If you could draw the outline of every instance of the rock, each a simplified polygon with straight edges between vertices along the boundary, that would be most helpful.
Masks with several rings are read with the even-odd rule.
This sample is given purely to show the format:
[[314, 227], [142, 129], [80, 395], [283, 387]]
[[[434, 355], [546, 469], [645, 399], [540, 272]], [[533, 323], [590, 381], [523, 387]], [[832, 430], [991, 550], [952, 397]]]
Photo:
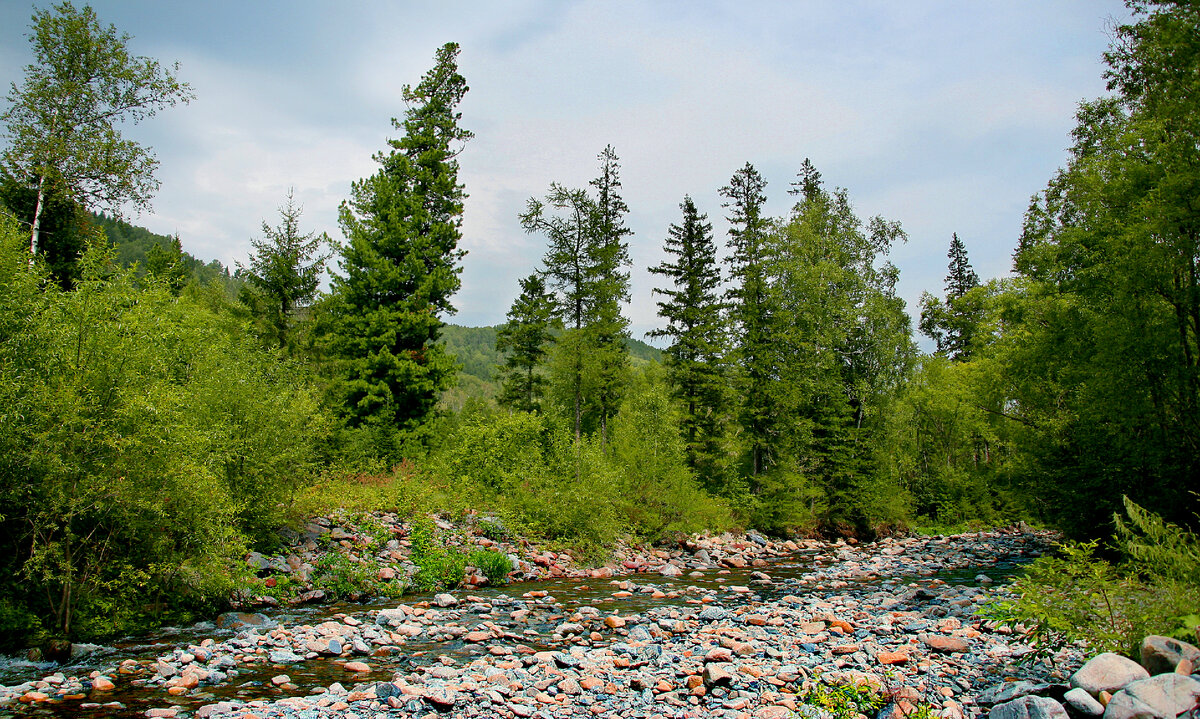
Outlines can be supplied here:
[[907, 663], [910, 658], [908, 654], [903, 651], [892, 652], [882, 651], [877, 653], [875, 658], [880, 664], [891, 665]]
[[275, 676], [270, 679], [271, 683], [276, 686], [280, 686], [291, 682], [291, 677], [285, 674], [281, 674]]
[[565, 636], [570, 635], [578, 635], [584, 633], [584, 628], [581, 624], [572, 622], [566, 622], [555, 628], [555, 633]]
[[178, 709], [172, 707], [170, 708], [153, 708], [145, 711], [145, 716], [149, 719], [170, 719], [178, 715]]
[[446, 593], [439, 593], [434, 596], [433, 602], [438, 606], [444, 608], [454, 607], [458, 605], [458, 600], [453, 595]]
[[994, 706], [989, 713], [989, 719], [1070, 719], [1063, 705], [1052, 699], [1032, 695], [1028, 695], [1015, 700]]
[[363, 662], [354, 661], [350, 662], [346, 662], [343, 666], [343, 669], [348, 672], [359, 673], [370, 672], [371, 668], [369, 665]]
[[920, 637], [921, 641], [932, 650], [944, 653], [966, 653], [970, 651], [970, 646], [967, 641], [961, 638], [938, 635], [925, 634]]
[[761, 707], [752, 714], [753, 719], [788, 719], [792, 716], [792, 712], [786, 706], [769, 706]]
[[1104, 719], [1148, 719], [1152, 717], [1171, 719], [1182, 713], [1200, 706], [1200, 682], [1189, 676], [1169, 673], [1129, 683], [1111, 699], [1104, 712]]
[[665, 577], [677, 577], [682, 575], [683, 571], [677, 566], [668, 563], [664, 565], [658, 570], [661, 575]]
[[1098, 696], [1101, 691], [1115, 692], [1131, 682], [1148, 678], [1150, 674], [1142, 666], [1125, 657], [1112, 653], [1103, 653], [1091, 659], [1070, 678], [1071, 686], [1081, 688], [1093, 696]]
[[276, 623], [264, 615], [259, 613], [235, 612], [229, 612], [219, 615], [214, 622], [218, 628], [239, 632], [251, 628], [267, 628], [276, 626]]
[[268, 660], [273, 664], [289, 664], [301, 662], [305, 658], [289, 650], [275, 650], [268, 653]]
[[706, 621], [718, 621], [727, 618], [729, 614], [728, 610], [714, 606], [710, 606], [705, 608], [697, 615], [699, 620]]
[[1046, 691], [1051, 685], [1021, 680], [1023, 681], [1007, 682], [992, 687], [979, 694], [976, 699], [979, 704], [986, 705], [992, 705], [1009, 702], [1021, 697]]
[[92, 680], [92, 688], [97, 691], [107, 692], [115, 689], [115, 685], [111, 680], [104, 676], [100, 676]]
[[1067, 707], [1076, 711], [1072, 712], [1084, 716], [1099, 716], [1104, 713], [1105, 708], [1102, 704], [1081, 688], [1076, 688], [1069, 690], [1064, 696], [1064, 701]]
[[473, 631], [467, 633], [462, 636], [462, 641], [470, 643], [481, 643], [489, 640], [492, 636], [491, 632], [483, 631]]
[[712, 689], [716, 687], [727, 687], [733, 682], [733, 676], [729, 670], [732, 665], [717, 663], [706, 664], [701, 676], [704, 684], [708, 689]]
[[626, 620], [619, 616], [613, 615], [605, 618], [604, 623], [607, 627], [614, 629], [624, 627], [626, 624]]
[[1152, 635], [1144, 638], [1140, 646], [1141, 664], [1151, 675], [1173, 672], [1181, 661], [1188, 660], [1194, 668], [1200, 660], [1200, 649], [1189, 643], [1158, 635]]

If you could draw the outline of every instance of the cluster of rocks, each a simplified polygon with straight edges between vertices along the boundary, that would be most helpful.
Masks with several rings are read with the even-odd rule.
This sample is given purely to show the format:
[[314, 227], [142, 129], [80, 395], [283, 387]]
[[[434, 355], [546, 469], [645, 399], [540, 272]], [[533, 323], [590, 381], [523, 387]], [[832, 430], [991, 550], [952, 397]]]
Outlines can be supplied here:
[[1040, 684], [1024, 681], [1002, 685], [983, 696], [981, 700], [994, 704], [988, 719], [1068, 719], [1072, 717], [1101, 717], [1105, 719], [1200, 718], [1200, 673], [1200, 650], [1191, 644], [1163, 636], [1148, 636], [1141, 642], [1141, 664], [1115, 653], [1104, 653], [1092, 658], [1071, 676], [1068, 684]]
[[[604, 578], [635, 573], [660, 571], [666, 576], [679, 576], [682, 572], [765, 565], [768, 560], [784, 557], [803, 548], [818, 549], [822, 542], [773, 541], [755, 532], [691, 538], [672, 551], [621, 542], [614, 548], [610, 561], [603, 567], [585, 567], [567, 550], [554, 551], [525, 539], [506, 539], [502, 525], [493, 517], [471, 516], [459, 526], [437, 516], [430, 519], [447, 548], [468, 553], [478, 550], [492, 550], [506, 556], [511, 566], [510, 579], [518, 581], [539, 581], [556, 578]], [[370, 569], [380, 582], [398, 582], [403, 587], [411, 586], [419, 569], [412, 556], [412, 523], [394, 513], [378, 512], [353, 516], [337, 515], [311, 519], [300, 531], [286, 530], [283, 535], [285, 550], [271, 557], [252, 551], [246, 558], [247, 566], [273, 587], [278, 578], [286, 577], [293, 585], [291, 604], [319, 602], [326, 600], [326, 593], [313, 584], [321, 559], [332, 552], [340, 553], [350, 562]], [[246, 590], [235, 597], [235, 604], [243, 608], [278, 606], [279, 600], [271, 593]], [[489, 580], [480, 568], [467, 566], [464, 584], [467, 588], [486, 586]]]

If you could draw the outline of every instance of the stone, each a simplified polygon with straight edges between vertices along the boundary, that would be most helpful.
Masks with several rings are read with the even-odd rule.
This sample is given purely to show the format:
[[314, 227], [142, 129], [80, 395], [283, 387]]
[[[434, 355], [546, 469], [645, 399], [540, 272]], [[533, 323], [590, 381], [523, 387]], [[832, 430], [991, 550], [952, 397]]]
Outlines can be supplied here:
[[1012, 701], [1021, 697], [1046, 691], [1051, 685], [1021, 680], [1013, 682], [1006, 682], [992, 687], [980, 693], [976, 698], [977, 703], [984, 705], [993, 705]]
[[488, 641], [492, 637], [491, 632], [483, 631], [473, 631], [467, 633], [462, 636], [462, 641], [470, 643], [480, 643]]
[[661, 575], [665, 577], [677, 577], [682, 575], [683, 573], [682, 569], [670, 563], [664, 565], [658, 570]]
[[215, 623], [218, 628], [236, 631], [242, 631], [249, 628], [267, 628], [276, 626], [276, 623], [264, 615], [259, 613], [237, 612], [228, 612], [220, 615], [216, 618]]
[[346, 662], [343, 666], [343, 669], [348, 672], [359, 673], [370, 672], [371, 668], [369, 665], [363, 662], [354, 661], [350, 662]]
[[910, 658], [908, 654], [902, 651], [893, 652], [881, 651], [876, 654], [876, 659], [880, 664], [891, 665], [907, 663]]
[[100, 676], [92, 680], [92, 688], [98, 691], [107, 692], [115, 689], [115, 685], [111, 680], [104, 676]]
[[1067, 707], [1074, 710], [1073, 713], [1084, 716], [1099, 716], [1104, 713], [1105, 707], [1093, 697], [1081, 688], [1076, 687], [1070, 690], [1064, 695], [1063, 699]]
[[458, 600], [453, 595], [446, 593], [439, 593], [434, 596], [433, 602], [438, 606], [444, 608], [454, 607], [458, 605]]
[[604, 619], [604, 624], [608, 627], [613, 629], [625, 627], [626, 621], [623, 617], [612, 615], [614, 616], [609, 616]]
[[1190, 676], [1168, 673], [1130, 683], [1112, 697], [1104, 712], [1104, 719], [1148, 719], [1152, 717], [1171, 719], [1182, 713], [1200, 706], [1200, 682]]
[[1098, 696], [1101, 691], [1116, 692], [1131, 682], [1148, 678], [1150, 674], [1141, 665], [1127, 658], [1114, 653], [1103, 653], [1091, 659], [1072, 675], [1070, 681], [1072, 687], [1082, 688], [1093, 696]]
[[716, 687], [727, 687], [733, 682], [733, 676], [729, 671], [731, 667], [729, 664], [713, 663], [706, 665], [701, 676], [704, 684], [708, 689], [712, 689]]
[[270, 679], [271, 683], [276, 686], [280, 686], [291, 682], [291, 678], [285, 674], [281, 674], [275, 676]]
[[1181, 661], [1188, 660], [1194, 667], [1200, 660], [1200, 649], [1189, 643], [1167, 637], [1155, 635], [1151, 635], [1144, 638], [1140, 646], [1141, 664], [1151, 675], [1173, 672]]
[[941, 635], [933, 635], [927, 634], [920, 637], [921, 641], [932, 650], [943, 653], [966, 653], [970, 651], [970, 647], [967, 641], [961, 638]]
[[789, 719], [792, 715], [791, 710], [784, 706], [776, 705], [761, 707], [754, 712], [753, 719]]
[[1032, 695], [1027, 695], [1015, 700], [994, 706], [989, 713], [989, 719], [1069, 719], [1066, 709], [1059, 702], [1049, 698]]

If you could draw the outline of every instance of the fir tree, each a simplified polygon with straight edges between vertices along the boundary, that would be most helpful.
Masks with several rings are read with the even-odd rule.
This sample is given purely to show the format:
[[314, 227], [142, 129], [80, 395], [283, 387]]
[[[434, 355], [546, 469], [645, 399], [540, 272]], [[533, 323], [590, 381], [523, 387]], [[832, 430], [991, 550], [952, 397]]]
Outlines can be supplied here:
[[616, 413], [627, 377], [629, 354], [626, 343], [629, 321], [621, 312], [621, 302], [629, 302], [629, 273], [626, 268], [631, 264], [627, 237], [633, 233], [624, 223], [624, 216], [629, 210], [619, 193], [620, 186], [618, 157], [610, 144], [600, 153], [601, 175], [590, 182], [596, 192], [591, 240], [588, 247], [591, 294], [587, 338], [594, 371], [595, 403], [599, 418], [602, 446], [607, 446], [609, 419]]
[[664, 261], [649, 271], [669, 279], [673, 287], [653, 291], [666, 299], [657, 302], [659, 316], [667, 321], [667, 327], [647, 333], [653, 337], [669, 337], [672, 341], [666, 352], [668, 377], [674, 395], [687, 408], [681, 424], [687, 463], [714, 491], [724, 489], [715, 485], [720, 475], [726, 395], [726, 380], [723, 370], [726, 339], [722, 314], [724, 306], [720, 296], [721, 279], [711, 225], [688, 195], [681, 204], [682, 224], [670, 226], [663, 250], [675, 259]]
[[331, 351], [341, 362], [345, 410], [353, 424], [375, 423], [398, 429], [413, 429], [434, 410], [439, 393], [453, 383], [456, 366], [438, 342], [443, 315], [455, 312], [450, 299], [460, 286], [459, 263], [465, 252], [458, 248], [465, 192], [458, 180], [457, 153], [473, 134], [457, 126], [462, 114], [456, 110], [468, 88], [457, 68], [458, 45], [450, 42], [437, 51], [435, 65], [415, 88], [404, 86], [403, 96], [408, 108], [403, 122], [393, 120], [393, 125], [405, 133], [399, 140], [389, 140], [390, 150], [374, 155], [381, 168], [376, 174], [353, 184], [352, 198], [341, 205], [340, 222], [348, 241], [342, 248], [340, 265], [344, 275], [333, 279]]
[[772, 411], [770, 407], [771, 360], [770, 311], [769, 289], [766, 272], [766, 237], [769, 221], [763, 215], [766, 181], [748, 161], [719, 192], [728, 201], [723, 205], [731, 211], [727, 219], [730, 224], [728, 245], [732, 252], [729, 258], [732, 287], [726, 295], [736, 334], [736, 358], [739, 369], [737, 392], [741, 398], [740, 423], [749, 444], [750, 472], [757, 478], [769, 463]]
[[969, 293], [980, 285], [979, 277], [970, 265], [965, 246], [954, 232], [948, 253], [949, 262], [944, 301], [924, 292], [921, 300], [922, 309], [919, 325], [920, 331], [935, 341], [938, 353], [945, 355], [956, 361], [965, 361], [971, 357], [972, 346], [982, 309]]
[[299, 219], [303, 209], [294, 202], [294, 192], [289, 189], [286, 201], [279, 209], [281, 224], [273, 229], [265, 220], [262, 224], [263, 239], [250, 239], [253, 249], [248, 266], [237, 265], [248, 281], [266, 299], [265, 318], [270, 326], [280, 347], [287, 347], [296, 310], [309, 304], [315, 297], [326, 262], [331, 255], [322, 249], [329, 244], [329, 237], [323, 233], [300, 234]]
[[507, 315], [508, 321], [498, 330], [495, 345], [498, 352], [509, 353], [499, 372], [502, 386], [498, 400], [500, 404], [520, 411], [535, 412], [540, 410], [546, 379], [538, 370], [547, 353], [547, 346], [553, 339], [550, 330], [555, 318], [555, 306], [553, 298], [547, 291], [543, 280], [538, 274], [534, 274], [520, 280], [521, 294], [517, 297]]

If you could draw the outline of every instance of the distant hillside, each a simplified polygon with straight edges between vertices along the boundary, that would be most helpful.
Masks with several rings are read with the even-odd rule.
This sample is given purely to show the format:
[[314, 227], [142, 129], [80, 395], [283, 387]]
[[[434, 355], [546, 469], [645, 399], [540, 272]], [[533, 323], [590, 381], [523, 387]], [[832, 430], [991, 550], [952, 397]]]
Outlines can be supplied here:
[[[495, 378], [496, 369], [503, 361], [503, 355], [495, 350], [496, 334], [500, 325], [489, 327], [466, 327], [450, 324], [443, 328], [442, 341], [448, 353], [454, 356], [462, 366], [457, 387], [447, 392], [443, 398], [443, 406], [457, 411], [468, 398], [493, 399], [498, 395], [499, 385]], [[630, 349], [632, 363], [637, 366], [652, 362], [662, 362], [662, 351], [636, 339], [629, 339], [626, 344]]]
[[[144, 269], [149, 251], [156, 244], [165, 249], [172, 248], [175, 238], [154, 233], [146, 229], [106, 215], [93, 213], [90, 218], [94, 224], [104, 230], [110, 244], [115, 248], [118, 260], [122, 266], [128, 267], [136, 263]], [[181, 254], [184, 268], [190, 276], [203, 285], [217, 279], [235, 297], [243, 281], [233, 276], [229, 269], [215, 259], [206, 263], [183, 250]]]

